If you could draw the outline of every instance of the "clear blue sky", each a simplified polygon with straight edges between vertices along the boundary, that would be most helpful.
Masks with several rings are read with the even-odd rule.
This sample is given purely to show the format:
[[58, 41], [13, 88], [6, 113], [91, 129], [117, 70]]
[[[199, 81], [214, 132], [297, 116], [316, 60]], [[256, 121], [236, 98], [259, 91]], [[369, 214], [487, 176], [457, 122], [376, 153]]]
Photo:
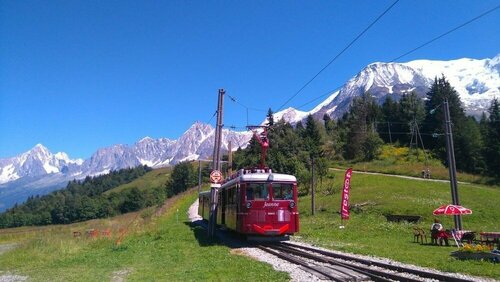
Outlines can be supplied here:
[[[248, 108], [276, 110], [295, 93], [394, 1], [183, 1], [96, 1], [57, 0], [35, 1], [0, 0], [0, 158], [12, 157], [30, 149], [40, 142], [53, 152], [64, 151], [72, 158], [88, 158], [97, 148], [119, 144], [132, 144], [146, 136], [176, 139], [195, 121], [209, 122], [216, 109], [218, 88], [222, 88]], [[486, 11], [499, 5], [500, 1], [419, 1], [401, 0], [359, 40], [286, 106], [297, 107], [341, 85], [368, 64], [377, 61], [388, 61]], [[500, 9], [398, 61], [403, 62], [419, 59], [491, 58], [500, 52]], [[224, 123], [242, 128], [248, 123], [245, 108], [226, 97]], [[249, 110], [249, 124], [259, 123], [264, 119], [265, 111]], [[309, 111], [322, 99], [300, 109]]]

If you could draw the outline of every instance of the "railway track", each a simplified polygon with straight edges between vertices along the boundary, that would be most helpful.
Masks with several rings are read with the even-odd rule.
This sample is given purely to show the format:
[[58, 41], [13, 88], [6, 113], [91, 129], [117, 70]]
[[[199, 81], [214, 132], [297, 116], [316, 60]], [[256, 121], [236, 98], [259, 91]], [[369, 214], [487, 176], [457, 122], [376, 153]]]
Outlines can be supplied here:
[[315, 275], [321, 279], [336, 281], [448, 281], [457, 282], [474, 281], [427, 271], [410, 268], [354, 257], [290, 243], [277, 243], [275, 244], [262, 244], [256, 246], [260, 249], [292, 263], [300, 265], [303, 270]]
[[[447, 281], [456, 282], [485, 281], [472, 278], [453, 276], [426, 270], [418, 269], [366, 259], [346, 254], [342, 254], [289, 242], [246, 242], [232, 236], [226, 232], [222, 232], [218, 229], [215, 235], [229, 246], [236, 248], [247, 247], [257, 248], [261, 250], [298, 266], [302, 270], [315, 276], [321, 280], [340, 281]], [[200, 220], [195, 222], [206, 229], [206, 222]]]

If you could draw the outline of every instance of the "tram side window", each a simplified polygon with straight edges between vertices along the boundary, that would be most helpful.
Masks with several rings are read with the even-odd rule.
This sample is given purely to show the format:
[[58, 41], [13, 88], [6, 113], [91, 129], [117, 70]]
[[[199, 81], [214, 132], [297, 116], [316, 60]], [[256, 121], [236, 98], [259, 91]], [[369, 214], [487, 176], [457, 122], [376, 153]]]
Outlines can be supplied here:
[[274, 183], [272, 184], [273, 194], [273, 199], [278, 200], [288, 200], [293, 199], [293, 186], [292, 184]]
[[267, 200], [269, 199], [269, 195], [267, 186], [263, 183], [254, 183], [247, 185], [246, 191], [247, 199], [248, 200]]
[[232, 188], [228, 189], [228, 204], [234, 204], [236, 202], [235, 199], [235, 187], [230, 187]]

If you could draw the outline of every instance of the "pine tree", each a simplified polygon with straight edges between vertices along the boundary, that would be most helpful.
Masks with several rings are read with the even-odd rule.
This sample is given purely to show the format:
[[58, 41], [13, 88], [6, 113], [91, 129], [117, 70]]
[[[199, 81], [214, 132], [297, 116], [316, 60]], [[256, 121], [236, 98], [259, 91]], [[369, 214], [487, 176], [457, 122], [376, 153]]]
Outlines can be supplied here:
[[306, 126], [304, 131], [302, 135], [304, 140], [304, 145], [306, 150], [309, 154], [310, 158], [313, 159], [320, 157], [322, 154], [322, 148], [323, 142], [319, 127], [317, 123], [314, 119], [312, 115], [308, 115], [306, 122]]
[[323, 116], [323, 121], [325, 129], [328, 135], [329, 134], [333, 131], [334, 127], [334, 122], [329, 115], [325, 113]]
[[378, 131], [381, 132], [381, 137], [386, 143], [399, 141], [397, 140], [401, 139], [399, 134], [393, 134], [393, 131], [397, 133], [402, 132], [402, 127], [400, 121], [400, 114], [399, 103], [393, 100], [391, 96], [387, 96], [384, 102], [381, 107], [382, 118], [382, 122], [378, 124]]
[[267, 125], [271, 127], [274, 125], [274, 119], [273, 112], [271, 108], [270, 109], [269, 107], [268, 112], [266, 116], [268, 121], [267, 124]]
[[484, 158], [486, 161], [486, 170], [488, 174], [500, 180], [500, 106], [499, 102], [497, 98], [492, 100], [489, 110], [489, 117], [486, 124], [485, 144], [483, 152]]
[[169, 196], [177, 194], [184, 191], [190, 187], [193, 187], [197, 182], [197, 175], [194, 171], [193, 167], [191, 163], [186, 161], [187, 162], [181, 162], [176, 165], [173, 170], [171, 176], [171, 181], [167, 184], [169, 188], [170, 195]]
[[[375, 123], [381, 114], [380, 108], [376, 103], [373, 97], [368, 92], [358, 97], [354, 98], [353, 103], [349, 111], [347, 119], [347, 140], [345, 144], [345, 155], [347, 159], [356, 159], [363, 160], [367, 158], [370, 160], [371, 156], [366, 155], [366, 149], [369, 148], [377, 153], [376, 146], [381, 143], [370, 134], [379, 135], [375, 132]], [[364, 144], [367, 139], [370, 133], [369, 141], [377, 141], [377, 142], [373, 144], [373, 148]]]
[[[481, 161], [481, 154], [479, 153], [482, 149], [482, 143], [480, 139], [479, 127], [477, 123], [467, 119], [459, 95], [446, 79], [443, 75], [441, 78], [436, 78], [435, 81], [427, 95], [427, 99], [425, 107], [427, 113], [422, 132], [426, 133], [422, 137], [426, 145], [447, 165], [447, 159], [444, 130], [444, 116], [443, 103], [446, 98], [448, 103], [454, 141], [456, 166], [458, 170], [470, 172], [476, 172]], [[434, 140], [432, 136], [438, 136]]]
[[[403, 95], [399, 102], [399, 121], [401, 122], [400, 127], [400, 132], [407, 132], [408, 134], [399, 134], [399, 140], [401, 144], [409, 144], [414, 133], [415, 128], [411, 127], [417, 126], [421, 127], [422, 123], [425, 118], [425, 109], [423, 100], [417, 96], [416, 92], [411, 92], [413, 93]], [[417, 136], [413, 136], [413, 138], [418, 138]]]

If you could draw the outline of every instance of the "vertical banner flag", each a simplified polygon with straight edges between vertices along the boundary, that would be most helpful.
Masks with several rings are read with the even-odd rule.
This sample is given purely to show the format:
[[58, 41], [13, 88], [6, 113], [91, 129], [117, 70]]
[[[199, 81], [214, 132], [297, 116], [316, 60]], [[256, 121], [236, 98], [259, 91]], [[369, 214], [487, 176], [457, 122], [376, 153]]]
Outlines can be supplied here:
[[343, 188], [341, 202], [341, 218], [344, 219], [349, 219], [349, 198], [350, 182], [352, 174], [352, 168], [348, 168], [345, 174], [345, 175]]

